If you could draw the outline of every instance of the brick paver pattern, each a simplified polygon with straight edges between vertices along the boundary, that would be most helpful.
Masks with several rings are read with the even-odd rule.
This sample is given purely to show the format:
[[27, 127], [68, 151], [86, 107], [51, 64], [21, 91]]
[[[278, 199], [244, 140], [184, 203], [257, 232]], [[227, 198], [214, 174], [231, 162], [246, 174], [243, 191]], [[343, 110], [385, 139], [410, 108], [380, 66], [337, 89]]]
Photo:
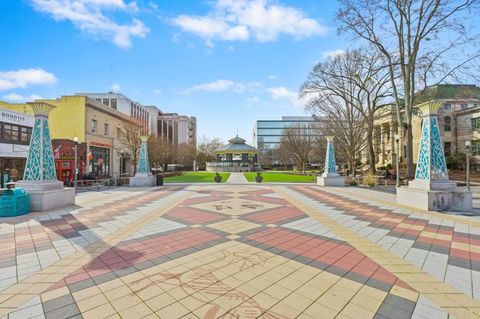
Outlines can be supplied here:
[[385, 201], [373, 191], [353, 192], [349, 189], [323, 188], [311, 185], [264, 186], [260, 185], [204, 185], [200, 186], [171, 186], [134, 191], [125, 190], [87, 194], [76, 207], [0, 220], [0, 318], [322, 318], [480, 318], [480, 230], [477, 218], [446, 215], [410, 210]]

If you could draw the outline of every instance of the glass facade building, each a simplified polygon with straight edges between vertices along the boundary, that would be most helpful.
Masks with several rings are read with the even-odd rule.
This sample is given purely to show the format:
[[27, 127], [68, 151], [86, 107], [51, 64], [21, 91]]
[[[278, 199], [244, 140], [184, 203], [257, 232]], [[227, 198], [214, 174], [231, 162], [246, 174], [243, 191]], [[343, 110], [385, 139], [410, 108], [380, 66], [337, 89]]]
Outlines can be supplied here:
[[280, 120], [257, 120], [253, 130], [253, 146], [257, 148], [260, 152], [261, 160], [264, 163], [275, 164], [279, 164], [274, 155], [274, 150], [279, 147], [282, 135], [285, 128], [294, 127], [298, 127], [303, 131], [305, 135], [315, 136], [315, 137], [319, 136], [319, 132], [314, 128], [319, 124], [313, 117], [307, 116], [285, 116]]

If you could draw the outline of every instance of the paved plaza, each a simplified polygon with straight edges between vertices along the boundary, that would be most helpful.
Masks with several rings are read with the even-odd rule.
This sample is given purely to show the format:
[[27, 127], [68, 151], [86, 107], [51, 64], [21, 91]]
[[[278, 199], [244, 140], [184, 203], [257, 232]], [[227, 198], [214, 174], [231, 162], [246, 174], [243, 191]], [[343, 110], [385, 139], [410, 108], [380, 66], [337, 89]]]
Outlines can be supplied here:
[[122, 189], [77, 195], [77, 207], [0, 220], [0, 318], [301, 318], [476, 318], [480, 316], [480, 218], [417, 211], [398, 206], [392, 201], [393, 195], [357, 188], [339, 189], [309, 185], [191, 185], [134, 190]]

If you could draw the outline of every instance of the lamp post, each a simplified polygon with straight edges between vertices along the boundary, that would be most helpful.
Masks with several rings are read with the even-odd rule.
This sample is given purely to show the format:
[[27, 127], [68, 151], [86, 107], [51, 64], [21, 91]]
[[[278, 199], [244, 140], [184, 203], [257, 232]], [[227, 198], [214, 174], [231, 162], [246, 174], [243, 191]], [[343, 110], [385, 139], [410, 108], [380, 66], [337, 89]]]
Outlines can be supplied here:
[[399, 144], [400, 138], [399, 134], [397, 134], [395, 135], [396, 149], [396, 187], [400, 187], [400, 179], [399, 162]]
[[79, 141], [78, 137], [74, 137], [73, 142], [74, 140], [74, 187], [76, 192], [77, 184], [78, 166], [77, 153], [77, 149]]
[[466, 178], [467, 190], [470, 191], [470, 165], [469, 160], [470, 162], [470, 157], [471, 141], [467, 141], [465, 142], [466, 154]]

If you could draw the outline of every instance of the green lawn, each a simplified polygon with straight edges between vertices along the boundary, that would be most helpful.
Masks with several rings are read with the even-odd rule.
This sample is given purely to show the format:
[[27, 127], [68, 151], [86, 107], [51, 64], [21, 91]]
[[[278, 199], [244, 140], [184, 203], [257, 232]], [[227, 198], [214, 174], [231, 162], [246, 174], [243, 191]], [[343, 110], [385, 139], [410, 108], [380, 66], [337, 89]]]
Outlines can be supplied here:
[[[164, 179], [165, 183], [214, 183], [214, 179], [215, 173], [203, 172], [185, 172], [182, 176], [177, 176], [167, 177]], [[230, 175], [230, 173], [219, 173], [222, 177], [222, 184], [226, 181]]]
[[[285, 182], [302, 183], [315, 182], [315, 176], [311, 176], [298, 174], [290, 174], [278, 172], [263, 172], [262, 174], [263, 178], [263, 182]], [[254, 171], [250, 173], [244, 173], [244, 175], [249, 182], [255, 182], [255, 178], [256, 174]]]

